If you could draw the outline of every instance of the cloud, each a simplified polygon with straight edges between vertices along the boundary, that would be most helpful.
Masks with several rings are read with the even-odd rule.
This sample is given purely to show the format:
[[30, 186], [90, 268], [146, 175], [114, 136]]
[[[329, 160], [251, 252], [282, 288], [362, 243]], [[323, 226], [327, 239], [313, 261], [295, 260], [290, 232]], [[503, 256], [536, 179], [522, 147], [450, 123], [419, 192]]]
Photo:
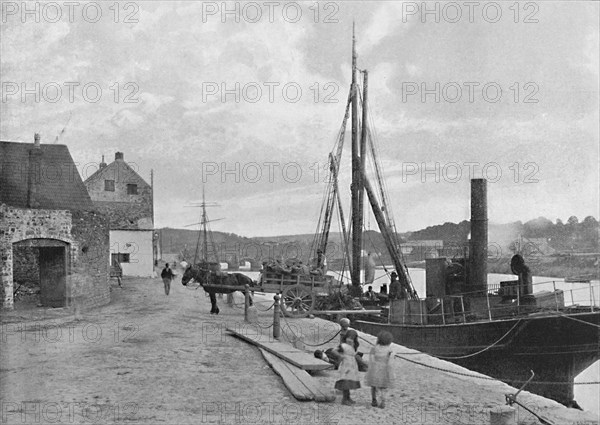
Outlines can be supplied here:
[[[356, 21], [359, 69], [369, 69], [370, 109], [395, 211], [402, 214], [403, 230], [461, 218], [468, 181], [453, 184], [402, 180], [402, 164], [499, 163], [506, 177], [512, 176], [510, 166], [519, 162], [521, 179], [527, 163], [538, 163], [540, 183], [529, 185], [502, 180], [493, 186], [498, 221], [547, 211], [557, 216], [588, 215], [598, 196], [598, 7], [593, 5], [548, 3], [537, 25], [516, 24], [510, 18], [493, 25], [480, 20], [474, 23], [421, 22], [418, 17], [402, 23], [402, 2], [340, 2], [334, 23], [315, 22], [311, 3], [300, 3], [304, 13], [300, 23], [285, 22], [278, 13], [273, 22], [221, 22], [220, 16], [203, 19], [201, 2], [141, 2], [137, 24], [116, 24], [110, 20], [91, 24], [85, 22], [23, 25], [18, 20], [2, 28], [2, 81], [98, 83], [105, 94], [97, 104], [85, 101], [79, 88], [73, 102], [22, 102], [19, 95], [4, 103], [0, 115], [1, 138], [31, 141], [33, 131], [42, 131], [45, 141], [52, 141], [73, 115], [61, 142], [67, 144], [78, 162], [85, 163], [120, 150], [148, 176], [150, 169], [155, 169], [157, 226], [181, 225], [185, 200], [197, 198], [203, 178], [202, 166], [211, 163], [242, 171], [251, 164], [278, 163], [278, 179], [253, 183], [216, 174], [204, 182], [212, 199], [231, 205], [227, 227], [243, 233], [267, 234], [313, 231], [324, 187], [312, 178], [325, 165], [342, 123], [350, 82], [351, 22]], [[456, 82], [463, 88], [462, 100], [452, 103], [441, 96], [404, 96], [407, 81], [430, 88]], [[490, 81], [501, 85], [503, 96], [497, 104], [482, 99], [482, 86]], [[304, 177], [292, 185], [281, 176], [281, 166], [293, 163], [300, 164]], [[135, 103], [126, 103], [127, 83], [136, 84]], [[465, 82], [480, 83], [470, 103]], [[348, 197], [348, 173], [344, 172], [339, 185]], [[342, 158], [347, 169], [350, 154], [347, 149]], [[524, 103], [526, 95], [535, 97], [536, 103]], [[292, 99], [296, 87], [302, 90], [298, 99]], [[217, 88], [215, 95], [207, 95], [208, 88]]]

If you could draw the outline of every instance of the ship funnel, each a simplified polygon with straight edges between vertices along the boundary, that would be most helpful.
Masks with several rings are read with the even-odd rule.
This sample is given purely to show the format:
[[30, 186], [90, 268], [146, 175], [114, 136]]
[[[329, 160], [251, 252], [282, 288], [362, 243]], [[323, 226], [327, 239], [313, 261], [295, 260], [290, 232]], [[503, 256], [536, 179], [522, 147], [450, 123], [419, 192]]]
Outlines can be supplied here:
[[487, 181], [484, 179], [471, 179], [471, 219], [470, 264], [470, 277], [469, 281], [470, 291], [487, 291], [487, 258], [488, 236], [487, 199]]

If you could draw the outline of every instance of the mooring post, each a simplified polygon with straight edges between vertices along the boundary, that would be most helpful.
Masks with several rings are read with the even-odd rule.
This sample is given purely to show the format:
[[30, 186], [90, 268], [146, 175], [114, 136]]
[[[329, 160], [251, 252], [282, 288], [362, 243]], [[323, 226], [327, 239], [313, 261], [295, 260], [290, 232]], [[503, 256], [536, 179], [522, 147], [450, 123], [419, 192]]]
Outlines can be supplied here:
[[279, 339], [280, 337], [280, 296], [281, 295], [277, 294], [274, 297], [274, 306], [273, 311], [274, 309], [273, 326], [273, 335], [274, 339]]
[[249, 316], [250, 296], [250, 292], [249, 288], [250, 288], [248, 284], [246, 284], [245, 287], [245, 291], [244, 295], [245, 295], [244, 319], [246, 323], [249, 323]]

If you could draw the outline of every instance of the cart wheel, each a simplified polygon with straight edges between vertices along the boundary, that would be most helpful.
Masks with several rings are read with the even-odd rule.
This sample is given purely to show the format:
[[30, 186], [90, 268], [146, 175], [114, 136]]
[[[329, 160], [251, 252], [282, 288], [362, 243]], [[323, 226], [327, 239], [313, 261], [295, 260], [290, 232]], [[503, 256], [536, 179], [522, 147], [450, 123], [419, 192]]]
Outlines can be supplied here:
[[313, 308], [314, 307], [315, 299], [314, 295], [309, 288], [303, 285], [295, 285], [286, 288], [283, 292], [281, 302], [282, 310], [285, 316], [299, 318], [308, 316]]

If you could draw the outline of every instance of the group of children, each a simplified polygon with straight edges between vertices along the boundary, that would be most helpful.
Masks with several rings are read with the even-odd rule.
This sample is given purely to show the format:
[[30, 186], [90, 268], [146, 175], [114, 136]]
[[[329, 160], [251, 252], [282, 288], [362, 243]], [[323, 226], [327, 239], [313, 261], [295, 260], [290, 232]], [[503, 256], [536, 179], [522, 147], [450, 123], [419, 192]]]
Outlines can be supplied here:
[[[385, 408], [385, 390], [391, 387], [394, 379], [391, 364], [392, 354], [391, 345], [393, 337], [388, 331], [382, 331], [377, 337], [377, 343], [372, 348], [369, 355], [368, 369], [365, 378], [365, 384], [371, 387], [372, 407]], [[335, 384], [335, 388], [342, 391], [342, 405], [352, 405], [356, 402], [350, 398], [350, 390], [360, 388], [359, 369], [356, 357], [358, 345], [358, 333], [354, 330], [349, 328], [350, 323], [349, 319], [343, 319], [339, 322], [342, 327], [341, 334], [341, 343], [336, 351], [343, 357], [338, 368], [340, 377]], [[378, 393], [380, 402], [377, 400]]]

